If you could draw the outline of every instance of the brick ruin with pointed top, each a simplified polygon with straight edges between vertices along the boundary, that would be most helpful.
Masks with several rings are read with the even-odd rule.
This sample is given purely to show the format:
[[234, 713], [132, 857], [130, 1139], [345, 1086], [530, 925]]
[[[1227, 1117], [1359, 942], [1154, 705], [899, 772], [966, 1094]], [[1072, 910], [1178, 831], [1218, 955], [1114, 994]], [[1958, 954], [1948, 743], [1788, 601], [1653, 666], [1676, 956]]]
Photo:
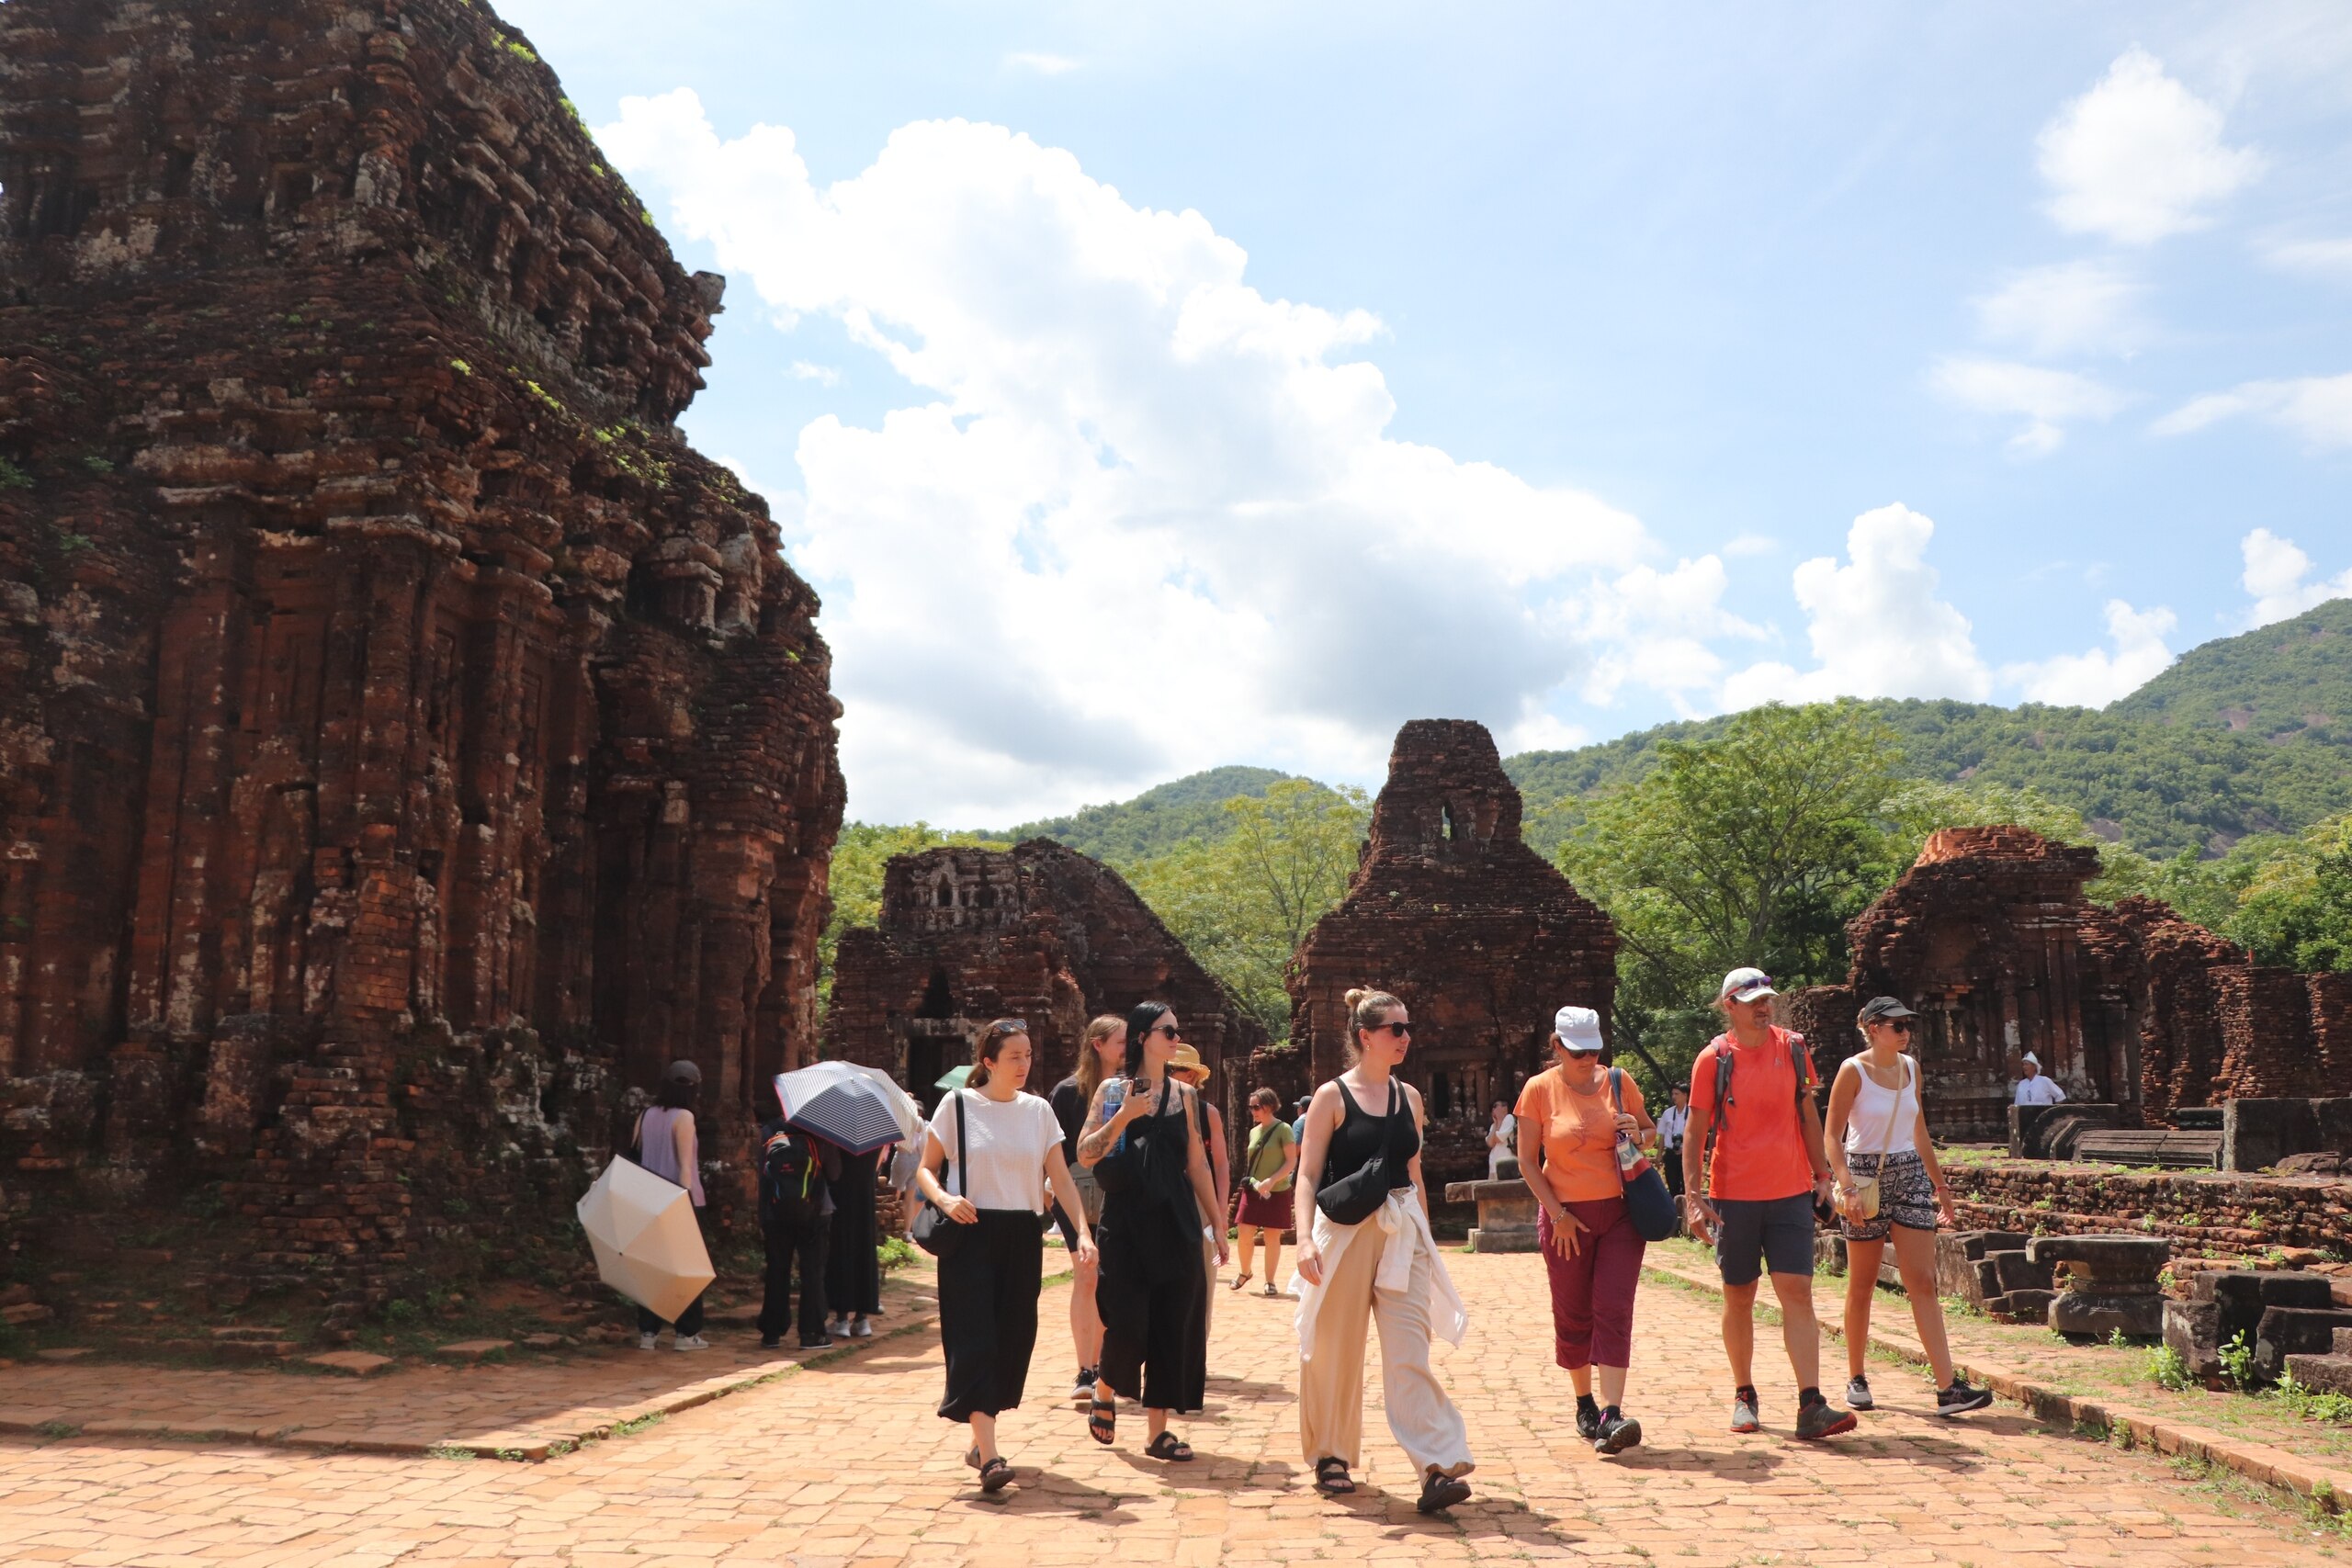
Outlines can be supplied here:
[[1305, 1047], [1307, 1081], [1323, 1082], [1347, 1066], [1350, 1032], [1344, 996], [1351, 987], [1385, 990], [1408, 1004], [1416, 1032], [1403, 1071], [1423, 1096], [1432, 1127], [1425, 1170], [1433, 1190], [1485, 1171], [1484, 1129], [1492, 1100], [1513, 1100], [1526, 1077], [1546, 1066], [1551, 1020], [1563, 1004], [1592, 1007], [1610, 1029], [1615, 994], [1618, 939], [1612, 920], [1521, 839], [1522, 801], [1486, 727], [1470, 720], [1415, 720], [1398, 731], [1358, 869], [1341, 903], [1313, 928], [1287, 968], [1293, 1045]]
[[526, 42], [476, 0], [14, 0], [0, 10], [0, 1203], [19, 1245], [42, 1246], [42, 1214], [109, 1194], [147, 1201], [217, 1179], [255, 1231], [252, 1268], [311, 1281], [364, 1310], [425, 1234], [487, 1233], [562, 1213], [663, 1062], [699, 1061], [716, 1157], [740, 1144], [754, 1081], [812, 1051], [816, 942], [842, 804], [827, 651], [763, 503], [684, 444], [675, 421], [699, 386], [722, 280], [682, 270]]
[[1266, 1041], [1265, 1032], [1226, 987], [1207, 973], [1115, 870], [1078, 852], [1041, 838], [1002, 852], [956, 846], [894, 857], [886, 864], [878, 923], [841, 934], [823, 1055], [880, 1067], [927, 1101], [943, 1073], [971, 1059], [972, 1040], [991, 1019], [1012, 1016], [1028, 1022], [1035, 1055], [1028, 1089], [1041, 1095], [1074, 1068], [1085, 1028], [1091, 1017], [1158, 999], [1173, 1008], [1184, 1036], [1212, 1068], [1211, 1094], [1236, 1127], [1234, 1093], [1248, 1093], [1237, 1071]]

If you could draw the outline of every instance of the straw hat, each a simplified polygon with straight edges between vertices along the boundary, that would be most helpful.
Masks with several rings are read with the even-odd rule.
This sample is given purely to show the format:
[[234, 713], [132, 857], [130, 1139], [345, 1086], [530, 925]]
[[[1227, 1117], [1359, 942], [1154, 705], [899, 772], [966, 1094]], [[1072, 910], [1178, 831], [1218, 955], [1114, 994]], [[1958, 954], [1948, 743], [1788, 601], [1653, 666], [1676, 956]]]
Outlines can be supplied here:
[[1203, 1063], [1196, 1049], [1191, 1043], [1182, 1043], [1170, 1055], [1167, 1066], [1169, 1072], [1184, 1078], [1197, 1086], [1205, 1083], [1211, 1076], [1212, 1069]]

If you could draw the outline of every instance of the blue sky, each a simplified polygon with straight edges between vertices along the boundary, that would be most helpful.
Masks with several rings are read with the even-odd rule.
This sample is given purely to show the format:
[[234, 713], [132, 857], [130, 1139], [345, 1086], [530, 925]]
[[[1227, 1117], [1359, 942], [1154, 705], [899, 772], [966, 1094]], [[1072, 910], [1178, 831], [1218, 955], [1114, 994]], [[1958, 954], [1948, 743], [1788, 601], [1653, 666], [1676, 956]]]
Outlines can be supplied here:
[[688, 264], [730, 275], [713, 372], [686, 429], [771, 497], [795, 563], [825, 594], [854, 815], [1002, 824], [1238, 760], [1376, 784], [1395, 724], [1423, 714], [1485, 718], [1509, 750], [1602, 738], [1675, 716], [1834, 693], [2106, 702], [2185, 649], [2352, 590], [2352, 17], [2343, 6], [1597, 6], [788, 4], [673, 0], [650, 27], [640, 0], [506, 0]]

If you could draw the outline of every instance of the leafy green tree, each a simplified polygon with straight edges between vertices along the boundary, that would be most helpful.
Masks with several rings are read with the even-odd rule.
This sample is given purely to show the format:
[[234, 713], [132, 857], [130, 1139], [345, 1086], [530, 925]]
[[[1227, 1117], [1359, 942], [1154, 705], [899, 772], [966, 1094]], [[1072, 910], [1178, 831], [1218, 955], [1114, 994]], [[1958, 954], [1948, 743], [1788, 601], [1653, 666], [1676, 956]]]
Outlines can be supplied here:
[[1341, 899], [1356, 867], [1369, 817], [1369, 800], [1360, 789], [1329, 789], [1302, 779], [1272, 784], [1263, 795], [1225, 801], [1226, 831], [1125, 869], [1133, 886], [1205, 968], [1224, 981], [1277, 1040], [1288, 1032], [1288, 999], [1282, 982], [1284, 965], [1312, 925]]
[[2352, 813], [2320, 823], [2266, 860], [2249, 878], [2231, 919], [2222, 928], [2226, 935], [2249, 946], [2257, 961], [2308, 972], [2352, 969]]

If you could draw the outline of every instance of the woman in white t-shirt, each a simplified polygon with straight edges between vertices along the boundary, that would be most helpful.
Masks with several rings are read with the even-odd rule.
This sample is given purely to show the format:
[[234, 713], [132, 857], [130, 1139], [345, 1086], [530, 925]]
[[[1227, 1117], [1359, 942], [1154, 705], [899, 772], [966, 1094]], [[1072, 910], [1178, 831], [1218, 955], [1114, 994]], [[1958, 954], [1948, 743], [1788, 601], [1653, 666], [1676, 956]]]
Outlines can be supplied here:
[[931, 1123], [917, 1182], [923, 1197], [957, 1225], [970, 1227], [940, 1258], [937, 1284], [941, 1337], [946, 1363], [946, 1390], [938, 1414], [949, 1420], [969, 1423], [974, 1439], [966, 1461], [979, 1471], [983, 1491], [998, 1493], [1013, 1476], [996, 1447], [996, 1416], [1019, 1405], [1036, 1337], [1042, 1269], [1042, 1221], [1049, 1188], [1077, 1228], [1079, 1261], [1091, 1263], [1095, 1246], [1063, 1151], [1061, 1127], [1046, 1100], [1022, 1091], [1035, 1057], [1025, 1021], [1004, 1018], [990, 1023], [979, 1037], [973, 1069], [963, 1090], [952, 1091]]

